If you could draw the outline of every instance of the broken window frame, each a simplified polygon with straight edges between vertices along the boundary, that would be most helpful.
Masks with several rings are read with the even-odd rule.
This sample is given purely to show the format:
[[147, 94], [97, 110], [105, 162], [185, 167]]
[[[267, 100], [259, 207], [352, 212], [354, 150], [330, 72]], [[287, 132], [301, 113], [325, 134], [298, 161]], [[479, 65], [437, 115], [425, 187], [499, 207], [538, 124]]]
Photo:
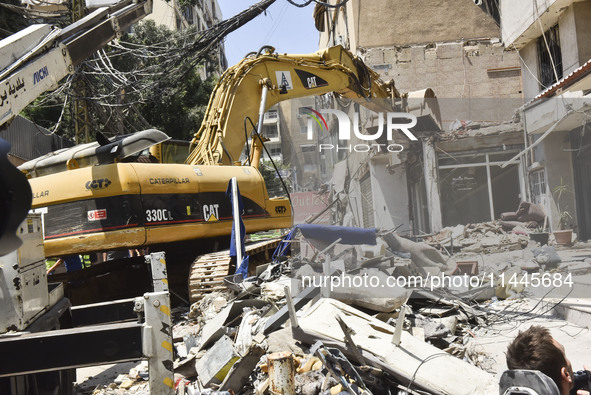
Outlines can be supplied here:
[[375, 226], [374, 208], [373, 199], [370, 171], [367, 171], [359, 180], [360, 195], [362, 200], [361, 205], [361, 211], [364, 228], [374, 228]]
[[537, 40], [538, 62], [538, 70], [540, 86], [540, 90], [543, 90], [555, 83], [563, 77], [563, 69], [559, 31], [559, 25], [557, 24], [550, 28], [542, 35]]
[[544, 167], [539, 169], [531, 170], [529, 173], [529, 184], [532, 202], [542, 207], [546, 213], [550, 212], [549, 208], [549, 204], [550, 194], [548, 188], [547, 174]]

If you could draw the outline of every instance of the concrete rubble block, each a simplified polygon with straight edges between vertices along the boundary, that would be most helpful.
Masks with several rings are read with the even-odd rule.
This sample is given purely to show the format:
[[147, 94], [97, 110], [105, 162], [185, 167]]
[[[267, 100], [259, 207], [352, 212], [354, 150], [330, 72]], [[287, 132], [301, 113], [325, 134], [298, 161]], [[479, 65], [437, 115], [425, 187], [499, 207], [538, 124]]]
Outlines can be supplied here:
[[191, 305], [189, 313], [189, 318], [196, 318], [203, 317], [206, 321], [211, 318], [212, 318], [227, 304], [229, 299], [232, 297], [233, 293], [229, 291], [226, 293], [217, 292], [210, 294], [206, 295], [203, 299]]
[[285, 285], [278, 282], [268, 282], [261, 285], [261, 295], [263, 299], [275, 302], [285, 298], [285, 291], [284, 289]]
[[[296, 393], [300, 393], [303, 395], [315, 395], [320, 394], [323, 383], [326, 378], [321, 372], [317, 371], [310, 371], [303, 374], [299, 374], [295, 376], [296, 384]], [[326, 384], [329, 388], [333, 387], [339, 383], [335, 379], [331, 377], [329, 383]]]
[[407, 301], [412, 291], [402, 287], [395, 287], [389, 286], [388, 281], [389, 275], [375, 268], [367, 268], [354, 275], [344, 274], [334, 279], [330, 286], [330, 297], [337, 300], [360, 307], [367, 308], [377, 312], [391, 312], [397, 309]]
[[284, 351], [289, 351], [295, 354], [299, 355], [306, 354], [302, 348], [302, 344], [293, 338], [291, 328], [286, 328], [277, 330], [269, 334], [266, 340], [267, 342], [267, 352], [272, 353]]
[[203, 357], [196, 362], [195, 368], [197, 372], [199, 381], [204, 387], [208, 387], [214, 384], [220, 384], [224, 380], [231, 368], [240, 358], [234, 348], [234, 343], [229, 337], [224, 335], [207, 351]]
[[183, 340], [188, 335], [195, 335], [200, 331], [200, 326], [196, 324], [187, 322], [180, 325], [174, 325], [172, 331], [173, 337], [173, 341], [178, 342]]
[[591, 264], [588, 262], [565, 262], [560, 264], [559, 269], [560, 271], [573, 274], [574, 275], [582, 275], [586, 274], [591, 273]]
[[332, 299], [321, 299], [309, 309], [299, 321], [299, 328], [293, 329], [294, 337], [308, 344], [313, 344], [319, 340], [327, 347], [336, 347], [343, 351], [348, 358], [355, 358], [352, 352], [346, 345], [342, 331], [336, 330], [336, 317], [340, 316], [355, 332], [352, 336], [368, 365], [384, 370], [402, 383], [413, 382], [412, 388], [425, 390], [431, 393], [460, 395], [477, 394], [498, 394], [498, 383], [494, 376], [457, 358], [445, 353], [431, 345], [421, 341], [403, 330], [399, 347], [392, 344], [394, 328], [350, 306]]
[[186, 378], [193, 377], [197, 377], [197, 372], [195, 368], [195, 361], [196, 357], [195, 354], [189, 354], [185, 359], [181, 360], [175, 362], [173, 367], [175, 374], [179, 374]]
[[235, 301], [225, 307], [215, 316], [206, 323], [202, 329], [200, 343], [197, 347], [197, 351], [207, 347], [221, 337], [226, 332], [226, 325], [242, 314], [245, 307], [250, 307], [261, 308], [268, 304], [266, 301], [257, 299], [251, 299], [247, 300]]
[[422, 328], [424, 332], [424, 336], [426, 340], [430, 340], [438, 338], [443, 338], [454, 334], [457, 323], [457, 318], [453, 317], [446, 317], [446, 319], [435, 319], [417, 314], [413, 317], [410, 317], [411, 321], [415, 327]]
[[479, 253], [480, 253], [483, 251], [483, 247], [480, 241], [477, 241], [473, 244], [469, 245], [464, 248], [463, 249], [464, 252]]
[[423, 270], [428, 267], [434, 267], [443, 271], [454, 268], [447, 268], [446, 260], [441, 253], [441, 252], [426, 243], [422, 242], [417, 243], [412, 241], [390, 233], [382, 236], [382, 238], [387, 244], [392, 251], [410, 252], [412, 263], [417, 267]]
[[493, 247], [497, 246], [501, 244], [501, 238], [498, 236], [493, 234], [489, 234], [489, 232], [486, 233], [484, 237], [480, 239], [480, 243], [483, 248]]
[[562, 261], [555, 248], [551, 246], [545, 246], [536, 248], [532, 248], [531, 251], [534, 255], [534, 259], [539, 265], [543, 266], [546, 270], [556, 268]]
[[245, 355], [242, 356], [232, 367], [224, 380], [218, 390], [233, 390], [236, 392], [244, 387], [249, 378], [249, 376], [256, 367], [261, 357], [265, 352], [261, 345], [253, 344]]

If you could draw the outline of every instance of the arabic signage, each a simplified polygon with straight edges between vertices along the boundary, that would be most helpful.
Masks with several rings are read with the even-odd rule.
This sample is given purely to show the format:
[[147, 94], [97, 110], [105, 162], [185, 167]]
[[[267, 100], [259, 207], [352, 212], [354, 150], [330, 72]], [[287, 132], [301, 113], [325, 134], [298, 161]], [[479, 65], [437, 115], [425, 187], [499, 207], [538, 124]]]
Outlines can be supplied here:
[[0, 89], [0, 107], [4, 106], [5, 103], [8, 104], [12, 98], [17, 98], [19, 94], [25, 87], [25, 81], [19, 77], [13, 82], [9, 81], [11, 80], [6, 81], [5, 86]]

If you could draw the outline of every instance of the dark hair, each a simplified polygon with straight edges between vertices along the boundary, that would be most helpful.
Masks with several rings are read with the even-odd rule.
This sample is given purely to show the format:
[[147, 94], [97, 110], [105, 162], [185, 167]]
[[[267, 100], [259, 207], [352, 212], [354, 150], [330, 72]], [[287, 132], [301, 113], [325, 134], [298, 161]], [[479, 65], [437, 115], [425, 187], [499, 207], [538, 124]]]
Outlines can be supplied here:
[[521, 369], [538, 370], [550, 377], [555, 382], [559, 389], [561, 388], [561, 369], [568, 366], [564, 353], [553, 341], [553, 338], [547, 328], [539, 326], [533, 326], [523, 332], [520, 332], [514, 340], [508, 347], [506, 355], [506, 361], [509, 369]]

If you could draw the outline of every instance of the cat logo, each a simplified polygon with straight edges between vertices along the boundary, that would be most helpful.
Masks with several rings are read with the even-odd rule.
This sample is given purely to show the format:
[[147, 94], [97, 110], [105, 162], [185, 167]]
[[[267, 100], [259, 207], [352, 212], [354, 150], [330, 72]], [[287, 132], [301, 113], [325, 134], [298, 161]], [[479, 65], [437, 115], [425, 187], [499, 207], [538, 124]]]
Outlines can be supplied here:
[[219, 219], [219, 204], [212, 204], [210, 205], [204, 205], [203, 208], [203, 218], [208, 222], [214, 221], [218, 221]]
[[89, 181], [87, 181], [85, 185], [86, 189], [91, 190], [107, 188], [110, 184], [111, 186], [111, 182], [109, 179], [105, 178], [103, 179], [97, 179]]
[[322, 78], [306, 71], [298, 69], [295, 69], [295, 71], [305, 89], [312, 89], [320, 87], [328, 86], [328, 82]]

